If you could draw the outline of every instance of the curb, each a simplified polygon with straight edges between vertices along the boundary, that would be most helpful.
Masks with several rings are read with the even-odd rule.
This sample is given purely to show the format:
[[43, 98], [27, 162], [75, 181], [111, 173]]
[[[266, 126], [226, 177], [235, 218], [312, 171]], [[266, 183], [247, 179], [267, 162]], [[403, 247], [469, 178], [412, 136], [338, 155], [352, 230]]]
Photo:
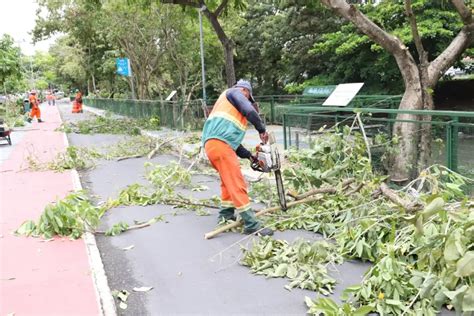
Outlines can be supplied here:
[[[106, 316], [117, 316], [115, 302], [110, 290], [98, 247], [96, 241], [95, 236], [89, 232], [83, 234], [83, 239], [85, 244], [90, 266], [92, 271], [92, 277], [100, 314]], [[82, 187], [79, 175], [76, 169], [72, 169], [71, 174], [74, 191], [82, 190]], [[63, 131], [63, 137], [66, 147], [69, 147], [69, 142], [65, 133]]]

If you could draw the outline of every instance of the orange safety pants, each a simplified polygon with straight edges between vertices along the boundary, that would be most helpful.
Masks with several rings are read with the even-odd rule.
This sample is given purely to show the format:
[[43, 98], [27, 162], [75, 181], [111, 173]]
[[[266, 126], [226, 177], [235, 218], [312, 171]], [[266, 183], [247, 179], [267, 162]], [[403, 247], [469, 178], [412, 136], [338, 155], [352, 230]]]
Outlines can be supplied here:
[[75, 102], [74, 100], [73, 105], [72, 113], [80, 113], [82, 110], [82, 103], [80, 103], [76, 101]]
[[205, 142], [205, 151], [212, 165], [219, 173], [221, 180], [221, 193], [222, 207], [235, 207], [239, 213], [240, 212], [248, 210], [250, 206], [246, 183], [242, 174], [236, 152], [226, 143], [217, 139], [211, 139]]
[[33, 106], [31, 109], [30, 114], [30, 118], [38, 117], [37, 118], [37, 119], [41, 119], [41, 115], [40, 108], [37, 106]]

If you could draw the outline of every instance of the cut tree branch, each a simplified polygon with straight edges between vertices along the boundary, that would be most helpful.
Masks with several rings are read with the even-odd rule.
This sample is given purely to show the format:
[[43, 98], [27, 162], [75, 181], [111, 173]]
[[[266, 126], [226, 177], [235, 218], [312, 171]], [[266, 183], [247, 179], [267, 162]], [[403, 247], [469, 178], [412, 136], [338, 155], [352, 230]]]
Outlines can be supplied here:
[[394, 203], [402, 207], [408, 211], [413, 212], [419, 210], [421, 205], [419, 203], [415, 202], [406, 201], [400, 197], [384, 183], [383, 182], [380, 186], [380, 188], [381, 192], [390, 200]]
[[[221, 233], [231, 229], [236, 228], [242, 225], [243, 224], [242, 220], [240, 220], [223, 226], [211, 232], [205, 234], [205, 239], [210, 239], [216, 236]], [[287, 207], [289, 208], [300, 204], [308, 203], [320, 200], [322, 198], [320, 197], [310, 197], [305, 199], [288, 203]], [[264, 214], [281, 210], [281, 206], [276, 206], [274, 207], [266, 208], [261, 210], [255, 214], [258, 217], [264, 215]]]
[[[313, 189], [307, 192], [303, 193], [299, 195], [289, 195], [294, 198], [296, 199], [294, 200], [301, 200], [308, 197], [313, 195], [326, 193], [335, 194], [338, 190], [334, 187], [326, 187], [324, 188], [319, 188]], [[345, 180], [342, 182], [342, 190], [344, 190], [348, 188], [350, 184], [354, 182], [355, 180], [354, 178], [350, 178]]]

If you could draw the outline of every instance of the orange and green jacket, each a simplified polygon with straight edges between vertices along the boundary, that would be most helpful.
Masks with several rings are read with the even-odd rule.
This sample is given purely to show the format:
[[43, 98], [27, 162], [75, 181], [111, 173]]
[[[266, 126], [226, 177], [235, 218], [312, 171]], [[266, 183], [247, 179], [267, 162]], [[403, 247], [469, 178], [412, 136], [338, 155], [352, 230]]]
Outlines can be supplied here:
[[238, 88], [230, 88], [222, 93], [216, 102], [211, 113], [205, 123], [202, 135], [202, 141], [203, 145], [210, 139], [218, 139], [223, 141], [230, 145], [235, 150], [239, 153], [242, 148], [241, 143], [245, 135], [247, 125], [247, 121], [250, 121], [260, 133], [265, 132], [265, 127], [257, 112], [250, 102]]
[[33, 107], [37, 107], [39, 104], [37, 97], [35, 95], [31, 94], [29, 97], [30, 106], [33, 108]]

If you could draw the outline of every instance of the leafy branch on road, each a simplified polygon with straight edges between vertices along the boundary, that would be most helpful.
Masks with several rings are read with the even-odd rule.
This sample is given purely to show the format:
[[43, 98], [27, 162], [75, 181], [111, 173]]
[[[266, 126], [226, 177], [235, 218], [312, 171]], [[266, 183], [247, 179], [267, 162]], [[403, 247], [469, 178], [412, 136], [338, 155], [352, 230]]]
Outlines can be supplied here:
[[258, 274], [262, 274], [268, 277], [287, 277], [290, 281], [289, 285], [285, 286], [289, 290], [296, 287], [311, 290], [316, 290], [325, 295], [333, 292], [334, 286], [337, 281], [328, 274], [327, 265], [332, 264], [338, 264], [342, 263], [342, 257], [336, 253], [336, 247], [325, 241], [320, 241], [310, 242], [300, 239], [290, 244], [286, 241], [273, 239], [269, 237], [265, 237], [253, 242], [252, 248], [248, 250], [244, 249], [244, 256], [242, 260], [242, 264], [249, 267], [252, 272]]
[[158, 147], [158, 153], [164, 153], [169, 152], [171, 148], [168, 139], [161, 140], [148, 136], [139, 135], [135, 136], [130, 136], [114, 144], [105, 147], [101, 150], [93, 147], [75, 146], [71, 146], [67, 147], [65, 152], [58, 153], [54, 159], [48, 162], [42, 162], [31, 154], [27, 158], [29, 169], [35, 171], [52, 170], [58, 172], [74, 169], [79, 170], [87, 170], [95, 167], [97, 160], [101, 159], [121, 161], [127, 159], [144, 157], [153, 151], [157, 152], [157, 145], [164, 144]]
[[[460, 312], [474, 311], [474, 201], [465, 193], [473, 181], [442, 166], [435, 165], [421, 172], [419, 177], [403, 188], [391, 188], [384, 184], [385, 177], [376, 173], [365, 155], [366, 147], [361, 136], [353, 133], [349, 134], [343, 129], [329, 135], [321, 135], [308, 150], [289, 151], [288, 162], [284, 167], [286, 187], [289, 191], [299, 193], [330, 186], [337, 188], [341, 187], [342, 179], [353, 178], [354, 182], [345, 190], [337, 190], [331, 193], [321, 193], [318, 201], [267, 216], [265, 226], [281, 230], [292, 229], [302, 229], [323, 234], [335, 242], [333, 251], [347, 258], [372, 261], [374, 265], [365, 275], [361, 284], [347, 288], [344, 295], [345, 303], [339, 305], [329, 298], [305, 299], [311, 315], [365, 315], [370, 312], [376, 312], [380, 314], [435, 315], [443, 305]], [[286, 258], [275, 260], [263, 256], [252, 265], [244, 261], [243, 265], [250, 265], [254, 272], [259, 263], [272, 263], [268, 275], [286, 277], [283, 272], [286, 266], [282, 265], [276, 274], [276, 268], [285, 263]], [[253, 251], [263, 255], [264, 246], [271, 247], [262, 242], [243, 253], [255, 255]], [[326, 295], [327, 289], [315, 282], [307, 287]], [[316, 266], [320, 262], [316, 260], [312, 263]], [[297, 269], [300, 274], [305, 269]]]
[[92, 118], [83, 120], [76, 122], [64, 122], [57, 130], [65, 133], [88, 134], [116, 134], [141, 135], [141, 129], [156, 130], [160, 130], [160, 121], [158, 117], [152, 117], [148, 119], [116, 118], [113, 118], [109, 116], [95, 116]]
[[56, 235], [69, 237], [75, 239], [80, 238], [84, 232], [88, 231], [92, 233], [104, 233], [108, 236], [113, 236], [129, 230], [146, 227], [164, 219], [162, 215], [156, 217], [144, 223], [137, 223], [131, 226], [126, 223], [121, 222], [114, 225], [106, 232], [96, 231], [102, 216], [113, 207], [133, 205], [151, 205], [158, 204], [171, 205], [177, 208], [194, 211], [202, 215], [206, 208], [218, 208], [218, 198], [204, 199], [195, 199], [175, 192], [176, 187], [196, 188], [190, 185], [192, 173], [189, 169], [185, 169], [175, 162], [173, 162], [166, 166], [147, 164], [147, 177], [152, 185], [148, 187], [137, 184], [133, 184], [122, 190], [117, 199], [110, 199], [104, 204], [97, 206], [93, 205], [86, 193], [82, 191], [70, 194], [63, 199], [59, 200], [55, 203], [47, 205], [37, 222], [28, 219], [16, 230], [16, 234], [20, 235], [50, 238]]

